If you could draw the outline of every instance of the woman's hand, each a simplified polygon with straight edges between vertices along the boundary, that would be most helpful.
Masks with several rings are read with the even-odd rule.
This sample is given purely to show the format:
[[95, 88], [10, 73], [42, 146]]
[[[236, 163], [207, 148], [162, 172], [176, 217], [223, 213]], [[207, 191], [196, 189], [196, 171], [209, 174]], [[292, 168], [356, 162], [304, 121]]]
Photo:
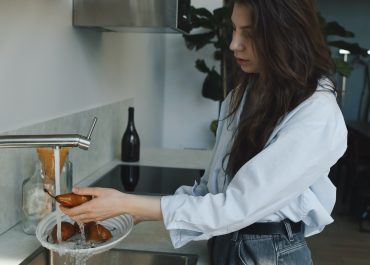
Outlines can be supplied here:
[[133, 216], [134, 222], [136, 224], [145, 220], [162, 220], [162, 214], [160, 206], [160, 197], [150, 196], [142, 196], [123, 193], [114, 189], [102, 188], [74, 188], [73, 193], [80, 195], [92, 195], [93, 199], [79, 206], [71, 208], [67, 208], [60, 206], [61, 211], [75, 220], [81, 222], [85, 223], [93, 221], [99, 221], [114, 217], [122, 214], [127, 213]]
[[114, 189], [102, 188], [74, 188], [73, 193], [80, 195], [92, 195], [93, 199], [79, 206], [71, 208], [67, 208], [60, 206], [61, 211], [69, 216], [73, 219], [80, 222], [86, 223], [92, 221], [99, 221], [114, 217], [120, 215], [124, 213], [124, 208], [125, 194], [118, 191]]

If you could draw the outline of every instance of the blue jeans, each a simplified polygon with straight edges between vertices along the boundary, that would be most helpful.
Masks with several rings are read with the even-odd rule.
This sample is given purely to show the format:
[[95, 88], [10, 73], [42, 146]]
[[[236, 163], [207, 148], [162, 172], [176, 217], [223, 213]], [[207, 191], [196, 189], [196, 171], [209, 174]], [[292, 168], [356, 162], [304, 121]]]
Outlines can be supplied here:
[[211, 262], [212, 265], [311, 265], [313, 264], [310, 251], [306, 243], [303, 232], [293, 234], [288, 232], [279, 234], [258, 235], [252, 234], [242, 234], [235, 232], [230, 234], [214, 237], [209, 242], [209, 246]]

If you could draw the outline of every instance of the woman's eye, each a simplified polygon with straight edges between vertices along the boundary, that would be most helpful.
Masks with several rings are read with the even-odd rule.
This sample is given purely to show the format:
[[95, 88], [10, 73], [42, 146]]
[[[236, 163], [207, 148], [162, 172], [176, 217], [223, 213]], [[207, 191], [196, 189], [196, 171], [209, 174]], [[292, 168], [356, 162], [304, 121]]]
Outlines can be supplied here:
[[251, 34], [250, 30], [245, 30], [243, 33], [243, 35], [244, 37], [249, 39], [252, 38], [252, 32]]

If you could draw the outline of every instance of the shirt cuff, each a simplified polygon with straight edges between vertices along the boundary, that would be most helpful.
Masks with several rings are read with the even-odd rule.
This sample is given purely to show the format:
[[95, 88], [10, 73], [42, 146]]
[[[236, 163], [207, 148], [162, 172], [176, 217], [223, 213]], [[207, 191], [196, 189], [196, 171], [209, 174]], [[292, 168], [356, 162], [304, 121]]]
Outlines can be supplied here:
[[[171, 220], [169, 207], [170, 203], [174, 196], [165, 196], [161, 197], [161, 206], [163, 218], [163, 221], [166, 228], [169, 232], [172, 244], [173, 244], [174, 248], [179, 248], [194, 240], [203, 240], [202, 235], [205, 236], [203, 233], [184, 229], [176, 228], [176, 222], [172, 220]], [[171, 226], [171, 230], [167, 228]]]

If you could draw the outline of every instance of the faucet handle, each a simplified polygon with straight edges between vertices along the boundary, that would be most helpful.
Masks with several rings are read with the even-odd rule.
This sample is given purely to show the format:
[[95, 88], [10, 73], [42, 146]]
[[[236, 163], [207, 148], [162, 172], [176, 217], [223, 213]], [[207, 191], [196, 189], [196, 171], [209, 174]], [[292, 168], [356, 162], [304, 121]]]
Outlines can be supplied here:
[[88, 134], [87, 137], [88, 140], [91, 140], [91, 136], [94, 129], [97, 121], [97, 117], [94, 117], [93, 122], [91, 126]]

